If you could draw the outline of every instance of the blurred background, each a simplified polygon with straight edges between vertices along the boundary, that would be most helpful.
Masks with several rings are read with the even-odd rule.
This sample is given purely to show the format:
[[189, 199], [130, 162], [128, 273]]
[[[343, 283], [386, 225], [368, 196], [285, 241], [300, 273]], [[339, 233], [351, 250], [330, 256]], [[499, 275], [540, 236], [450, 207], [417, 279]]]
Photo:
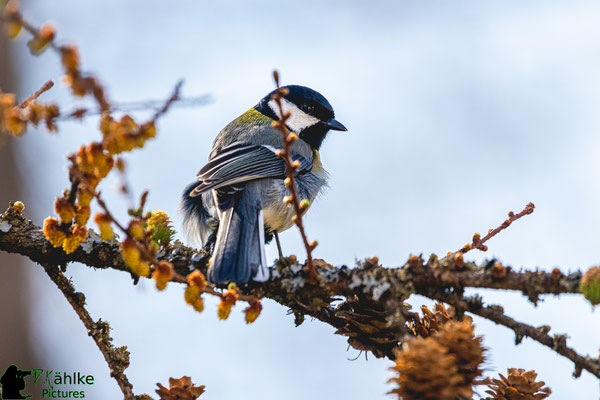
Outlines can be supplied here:
[[[214, 101], [205, 107], [172, 109], [159, 123], [159, 135], [144, 148], [127, 155], [129, 183], [135, 196], [149, 188], [149, 208], [166, 210], [180, 229], [179, 196], [205, 161], [218, 131], [273, 89], [271, 70], [279, 69], [283, 84], [303, 84], [327, 96], [348, 133], [332, 132], [320, 152], [331, 177], [330, 189], [310, 210], [305, 221], [309, 237], [320, 242], [315, 255], [337, 265], [353, 265], [355, 260], [377, 255], [385, 266], [398, 266], [411, 254], [445, 254], [500, 223], [510, 210], [519, 211], [529, 200], [535, 203], [536, 211], [490, 241], [488, 254], [469, 253], [469, 258], [497, 257], [505, 264], [532, 269], [572, 271], [599, 263], [600, 101], [600, 4], [592, 1], [427, 1], [345, 1], [280, 3], [261, 1], [202, 2], [31, 0], [22, 2], [24, 15], [37, 26], [50, 19], [56, 24], [59, 42], [79, 45], [84, 70], [96, 73], [114, 102], [166, 98], [179, 78], [185, 78], [184, 95], [210, 94]], [[199, 315], [183, 302], [183, 288], [173, 284], [160, 294], [149, 281], [133, 286], [128, 274], [70, 265], [67, 272], [78, 290], [85, 292], [91, 316], [111, 322], [115, 346], [128, 345], [132, 362], [127, 372], [136, 393], [153, 393], [156, 383], [184, 375], [207, 387], [205, 399], [304, 399], [308, 398], [387, 399], [390, 361], [358, 356], [332, 328], [310, 319], [297, 329], [284, 308], [268, 300], [257, 322], [246, 327], [239, 305], [227, 321], [217, 321], [215, 300], [207, 298], [205, 311]], [[0, 305], [0, 321], [19, 316], [12, 329], [1, 327], [3, 353], [9, 360], [26, 359], [35, 367], [94, 374], [96, 383], [87, 398], [121, 398], [104, 360], [71, 308], [38, 265], [15, 266], [21, 257], [1, 258], [3, 301]], [[27, 215], [38, 224], [52, 212], [53, 200], [68, 184], [65, 154], [99, 137], [96, 117], [82, 122], [61, 122], [59, 136], [31, 130], [23, 138], [3, 144], [2, 208], [9, 200], [25, 199]], [[585, 371], [579, 379], [571, 378], [573, 364], [529, 339], [515, 347], [513, 332], [475, 317], [476, 330], [488, 348], [486, 375], [504, 373], [509, 366], [536, 370], [558, 398], [598, 398], [598, 381]], [[533, 325], [551, 324], [553, 333], [569, 333], [569, 344], [584, 354], [597, 357], [599, 316], [581, 296], [545, 297], [536, 308], [517, 293], [476, 290], [489, 303], [502, 303], [508, 315]], [[61, 82], [58, 56], [49, 51], [36, 58], [28, 54], [25, 34], [9, 46], [1, 68], [7, 85], [25, 98], [49, 79]], [[100, 188], [121, 220], [126, 219], [127, 199], [117, 193], [118, 178], [112, 174]], [[305, 256], [298, 233], [293, 229], [282, 235], [283, 252]], [[58, 101], [63, 110], [77, 104], [59, 84], [41, 99]], [[431, 302], [415, 296], [409, 300], [416, 307]], [[274, 261], [277, 250], [271, 245], [267, 258]]]

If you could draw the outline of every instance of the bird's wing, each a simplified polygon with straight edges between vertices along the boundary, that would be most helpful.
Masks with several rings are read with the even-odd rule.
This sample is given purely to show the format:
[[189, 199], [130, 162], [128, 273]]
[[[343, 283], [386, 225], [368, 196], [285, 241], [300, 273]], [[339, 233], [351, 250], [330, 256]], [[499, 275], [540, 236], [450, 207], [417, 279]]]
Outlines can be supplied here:
[[[237, 142], [223, 149], [202, 168], [197, 175], [200, 183], [190, 194], [193, 198], [210, 189], [216, 189], [230, 187], [236, 192], [236, 188], [231, 186], [242, 182], [264, 178], [285, 178], [285, 162], [275, 154], [277, 148], [266, 145], [257, 145]], [[300, 166], [296, 171], [297, 175], [310, 171], [312, 167], [312, 158], [304, 157], [298, 154], [292, 154], [292, 160], [300, 161]]]

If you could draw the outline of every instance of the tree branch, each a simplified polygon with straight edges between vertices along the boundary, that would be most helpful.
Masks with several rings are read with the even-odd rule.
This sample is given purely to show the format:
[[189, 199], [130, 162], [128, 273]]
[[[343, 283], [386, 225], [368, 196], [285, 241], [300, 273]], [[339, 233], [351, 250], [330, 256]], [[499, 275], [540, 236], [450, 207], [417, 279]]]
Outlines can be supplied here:
[[549, 335], [550, 327], [548, 326], [535, 327], [522, 322], [517, 321], [504, 314], [502, 306], [492, 305], [484, 306], [480, 298], [476, 297], [468, 297], [461, 300], [448, 300], [447, 302], [455, 307], [482, 317], [513, 330], [516, 336], [515, 343], [519, 345], [524, 337], [528, 337], [549, 348], [572, 361], [575, 364], [574, 377], [580, 377], [583, 368], [588, 371], [600, 379], [600, 361], [597, 359], [593, 359], [588, 356], [581, 356], [573, 349], [566, 345], [568, 335], [562, 334]]
[[109, 335], [110, 327], [108, 323], [101, 320], [95, 322], [91, 317], [85, 308], [85, 297], [83, 293], [77, 292], [69, 280], [64, 275], [56, 265], [46, 264], [40, 264], [49, 277], [63, 294], [78, 316], [86, 328], [89, 336], [91, 336], [104, 357], [110, 369], [110, 376], [116, 380], [126, 400], [131, 400], [136, 398], [133, 393], [132, 386], [124, 372], [129, 365], [129, 353], [125, 347], [115, 348], [112, 343], [112, 339]]
[[[564, 343], [531, 326], [512, 320], [496, 308], [483, 307], [461, 296], [465, 287], [513, 290], [520, 291], [535, 304], [541, 294], [579, 293], [580, 271], [565, 275], [556, 269], [551, 272], [539, 271], [516, 271], [492, 260], [479, 263], [457, 261], [453, 256], [440, 259], [433, 255], [426, 263], [421, 257], [411, 256], [405, 264], [398, 268], [383, 268], [375, 258], [360, 262], [356, 268], [341, 267], [335, 268], [320, 260], [316, 260], [316, 285], [308, 284], [308, 275], [293, 257], [271, 267], [271, 279], [262, 283], [253, 282], [240, 288], [244, 293], [272, 299], [292, 310], [296, 317], [296, 324], [301, 324], [305, 313], [338, 329], [336, 333], [347, 336], [350, 344], [356, 349], [372, 351], [376, 357], [394, 358], [393, 351], [406, 335], [414, 335], [408, 323], [418, 316], [403, 302], [414, 293], [446, 302], [464, 311], [470, 312], [506, 326], [531, 338], [573, 361], [578, 369], [584, 369], [600, 378], [600, 368], [598, 361], [579, 355]], [[95, 268], [128, 271], [121, 257], [119, 245], [116, 241], [104, 242], [91, 230], [82, 246], [68, 256], [59, 248], [53, 248], [45, 238], [40, 228], [29, 221], [16, 209], [10, 207], [0, 218], [0, 250], [21, 254], [40, 264], [63, 265], [70, 262], [79, 262]], [[174, 270], [184, 276], [197, 269], [205, 274], [209, 254], [204, 250], [192, 249], [177, 242], [162, 251], [159, 258], [173, 263]]]

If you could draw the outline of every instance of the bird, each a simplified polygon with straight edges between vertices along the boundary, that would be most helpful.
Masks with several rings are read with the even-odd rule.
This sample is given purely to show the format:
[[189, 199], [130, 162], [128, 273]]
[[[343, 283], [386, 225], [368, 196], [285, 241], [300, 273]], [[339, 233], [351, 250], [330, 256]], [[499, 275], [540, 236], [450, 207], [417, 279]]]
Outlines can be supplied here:
[[[209, 281], [214, 284], [234, 283], [245, 284], [251, 279], [260, 282], [269, 278], [264, 245], [275, 235], [281, 253], [277, 234], [293, 226], [294, 209], [283, 201], [290, 193], [284, 182], [287, 173], [284, 160], [277, 155], [277, 150], [284, 147], [282, 134], [273, 123], [282, 119], [280, 107], [274, 98], [277, 88], [265, 96], [253, 107], [228, 124], [216, 137], [207, 162], [199, 171], [195, 181], [185, 188], [181, 201], [184, 228], [190, 238], [205, 244], [213, 238], [213, 249], [207, 276]], [[295, 180], [299, 200], [308, 200], [310, 205], [327, 185], [328, 175], [322, 164], [319, 151], [329, 131], [347, 131], [346, 127], [335, 119], [335, 113], [329, 101], [317, 91], [301, 85], [289, 85], [281, 88], [281, 108], [287, 117], [285, 123], [288, 130], [295, 133], [299, 137], [291, 146], [291, 159], [300, 165], [295, 172]]]

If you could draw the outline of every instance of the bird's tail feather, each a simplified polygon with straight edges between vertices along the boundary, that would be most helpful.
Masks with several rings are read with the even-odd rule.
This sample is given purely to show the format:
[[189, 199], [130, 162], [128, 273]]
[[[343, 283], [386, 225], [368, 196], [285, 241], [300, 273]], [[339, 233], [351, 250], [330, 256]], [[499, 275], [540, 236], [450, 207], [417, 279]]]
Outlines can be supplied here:
[[209, 280], [214, 283], [234, 282], [239, 283], [246, 283], [252, 278], [256, 280], [266, 280], [268, 276], [264, 247], [264, 228], [262, 214], [262, 208], [259, 191], [251, 186], [236, 194], [237, 198], [232, 208], [221, 212], [217, 237], [208, 276]]

